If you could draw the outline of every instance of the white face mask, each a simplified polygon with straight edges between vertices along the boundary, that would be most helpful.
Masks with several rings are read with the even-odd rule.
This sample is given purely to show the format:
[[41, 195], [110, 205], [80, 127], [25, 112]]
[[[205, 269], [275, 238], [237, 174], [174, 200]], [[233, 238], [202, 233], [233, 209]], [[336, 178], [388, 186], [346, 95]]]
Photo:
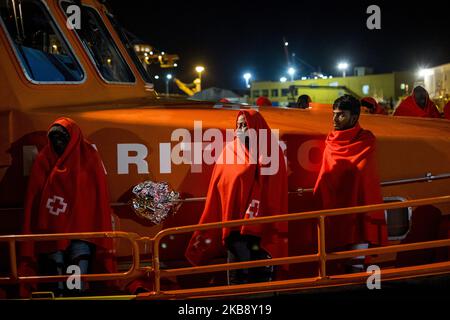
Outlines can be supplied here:
[[240, 129], [236, 129], [236, 133], [235, 131], [236, 136], [243, 144], [245, 143], [245, 139], [248, 135], [246, 130]]

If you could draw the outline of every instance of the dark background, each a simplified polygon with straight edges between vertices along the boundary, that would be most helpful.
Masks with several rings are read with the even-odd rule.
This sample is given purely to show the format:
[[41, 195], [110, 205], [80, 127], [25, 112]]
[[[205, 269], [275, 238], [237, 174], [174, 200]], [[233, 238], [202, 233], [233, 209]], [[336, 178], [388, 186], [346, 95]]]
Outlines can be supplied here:
[[[287, 65], [284, 49], [283, 36], [289, 43], [290, 54], [294, 53], [308, 64], [296, 63], [300, 76], [313, 71], [307, 64], [327, 75], [339, 75], [336, 64], [341, 60], [347, 60], [351, 66], [366, 66], [374, 68], [374, 73], [410, 70], [415, 70], [421, 67], [430, 67], [450, 62], [450, 23], [445, 2], [433, 1], [414, 2], [410, 1], [300, 1], [272, 1], [268, 2], [248, 0], [235, 1], [231, 0], [177, 2], [165, 0], [108, 0], [109, 5], [124, 27], [159, 50], [180, 55], [179, 68], [159, 71], [162, 76], [170, 72], [185, 82], [192, 82], [196, 75], [194, 68], [198, 63], [206, 67], [203, 79], [203, 88], [215, 86], [233, 89], [242, 89], [246, 86], [242, 76], [244, 72], [251, 72], [255, 80], [277, 80], [286, 73]], [[369, 30], [366, 26], [367, 15], [366, 10], [371, 3], [381, 7], [381, 30]]]

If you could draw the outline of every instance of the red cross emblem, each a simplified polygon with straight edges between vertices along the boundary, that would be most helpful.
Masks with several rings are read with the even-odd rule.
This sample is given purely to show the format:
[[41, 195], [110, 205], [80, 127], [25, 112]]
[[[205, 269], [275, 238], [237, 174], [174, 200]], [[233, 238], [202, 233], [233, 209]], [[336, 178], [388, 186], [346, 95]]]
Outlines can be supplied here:
[[60, 214], [65, 212], [67, 208], [67, 204], [64, 200], [64, 198], [56, 196], [52, 196], [54, 197], [48, 199], [47, 202], [46, 206], [49, 211], [50, 214], [57, 216]]
[[259, 211], [260, 201], [256, 200], [252, 200], [252, 201], [249, 206], [246, 212], [246, 216], [247, 214], [251, 220], [252, 219], [258, 216]]

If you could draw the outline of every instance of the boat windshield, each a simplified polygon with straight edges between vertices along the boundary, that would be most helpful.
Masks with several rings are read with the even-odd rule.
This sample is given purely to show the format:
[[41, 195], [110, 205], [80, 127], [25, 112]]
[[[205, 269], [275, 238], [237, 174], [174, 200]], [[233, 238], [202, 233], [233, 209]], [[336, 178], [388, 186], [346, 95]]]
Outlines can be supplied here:
[[[135, 78], [132, 72], [118, 48], [97, 10], [91, 7], [83, 5], [81, 9], [81, 29], [73, 28], [80, 39], [101, 76], [106, 82], [117, 83], [135, 83]], [[74, 3], [63, 1], [61, 6], [67, 18], [70, 18], [66, 10]]]
[[111, 24], [119, 36], [123, 44], [126, 48], [128, 52], [140, 74], [146, 83], [152, 83], [152, 80], [149, 74], [145, 69], [142, 64], [138, 56], [131, 43], [130, 37], [128, 35], [127, 31], [122, 27], [114, 16], [110, 14], [106, 14]]
[[0, 0], [0, 20], [10, 39], [15, 52], [26, 75], [31, 81], [38, 82], [61, 82], [65, 83], [70, 82], [81, 82], [84, 78], [84, 73], [82, 69], [57, 26], [44, 3], [39, 0]]

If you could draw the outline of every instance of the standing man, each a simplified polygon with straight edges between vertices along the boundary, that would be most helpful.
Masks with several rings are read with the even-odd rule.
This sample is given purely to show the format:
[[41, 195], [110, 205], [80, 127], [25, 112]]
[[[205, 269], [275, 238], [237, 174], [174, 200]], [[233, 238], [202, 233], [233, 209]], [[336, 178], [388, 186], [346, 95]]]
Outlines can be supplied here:
[[441, 118], [440, 112], [438, 110], [436, 106], [430, 98], [428, 93], [424, 87], [420, 86], [414, 87], [414, 89], [412, 94], [400, 103], [400, 105], [396, 109], [393, 116], [405, 116], [416, 117], [437, 118]]
[[[322, 165], [314, 191], [322, 209], [332, 209], [383, 203], [379, 178], [376, 165], [375, 150], [376, 137], [369, 131], [362, 129], [359, 124], [360, 108], [360, 101], [349, 95], [344, 95], [336, 100], [333, 106], [333, 118], [334, 130], [327, 136]], [[384, 212], [382, 211], [361, 214], [346, 215], [326, 218], [326, 239], [327, 251], [339, 251], [367, 247], [367, 245], [382, 245], [387, 243], [387, 231]], [[362, 262], [356, 263], [353, 258], [351, 263], [342, 263], [333, 265], [338, 273], [345, 273], [356, 267], [361, 267]]]
[[272, 106], [272, 103], [267, 97], [263, 96], [259, 96], [255, 103], [258, 107]]
[[[106, 177], [100, 157], [96, 149], [84, 138], [78, 125], [72, 120], [68, 118], [60, 118], [53, 123], [48, 131], [48, 143], [39, 154], [33, 164], [29, 180], [25, 203], [25, 216], [23, 234], [32, 234], [74, 233], [112, 231], [112, 224], [110, 204]], [[111, 240], [105, 239], [80, 239], [78, 240], [62, 240], [51, 242], [25, 242], [21, 248], [21, 261], [19, 270], [29, 273], [36, 272], [47, 275], [61, 275], [66, 274], [67, 267], [75, 265], [79, 267], [81, 274], [91, 273], [94, 266], [98, 268], [99, 273], [108, 272], [114, 272], [115, 268], [113, 261], [113, 249]], [[65, 290], [63, 283], [59, 283], [57, 287], [50, 287], [57, 295], [62, 294]], [[21, 295], [29, 294], [29, 290], [35, 289], [22, 286]]]

